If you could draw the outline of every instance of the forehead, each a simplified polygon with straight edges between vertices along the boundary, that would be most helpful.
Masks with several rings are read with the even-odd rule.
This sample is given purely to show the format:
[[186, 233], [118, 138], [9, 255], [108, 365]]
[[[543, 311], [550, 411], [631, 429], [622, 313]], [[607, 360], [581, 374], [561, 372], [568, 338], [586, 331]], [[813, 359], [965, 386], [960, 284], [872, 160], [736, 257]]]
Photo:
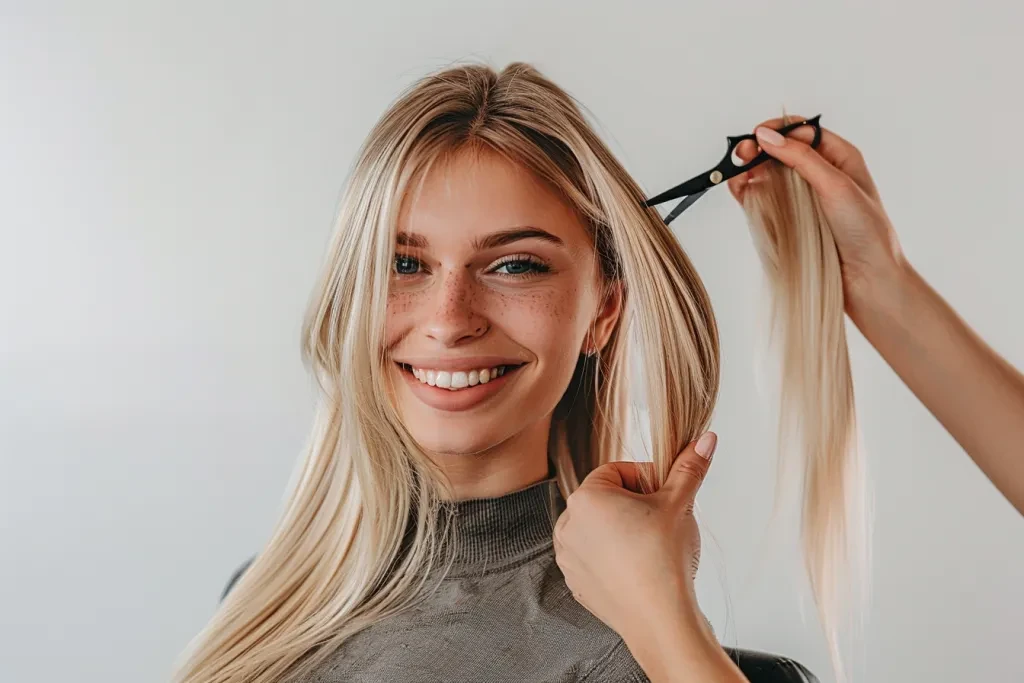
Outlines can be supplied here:
[[399, 216], [399, 231], [425, 236], [432, 247], [465, 243], [490, 232], [520, 226], [532, 226], [553, 233], [569, 245], [589, 244], [590, 237], [583, 223], [567, 201], [552, 188], [521, 166], [492, 151], [486, 150], [468, 150], [457, 153], [449, 159], [433, 163], [426, 174], [413, 181]]

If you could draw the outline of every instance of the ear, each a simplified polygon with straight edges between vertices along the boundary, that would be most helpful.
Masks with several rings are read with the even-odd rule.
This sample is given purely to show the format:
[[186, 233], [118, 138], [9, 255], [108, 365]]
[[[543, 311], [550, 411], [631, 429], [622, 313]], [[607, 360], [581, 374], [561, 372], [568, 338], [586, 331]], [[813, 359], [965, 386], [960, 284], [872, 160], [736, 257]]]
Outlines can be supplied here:
[[592, 329], [588, 336], [587, 342], [592, 353], [604, 348], [615, 328], [621, 314], [624, 296], [622, 280], [616, 280], [608, 285], [602, 302], [595, 317]]

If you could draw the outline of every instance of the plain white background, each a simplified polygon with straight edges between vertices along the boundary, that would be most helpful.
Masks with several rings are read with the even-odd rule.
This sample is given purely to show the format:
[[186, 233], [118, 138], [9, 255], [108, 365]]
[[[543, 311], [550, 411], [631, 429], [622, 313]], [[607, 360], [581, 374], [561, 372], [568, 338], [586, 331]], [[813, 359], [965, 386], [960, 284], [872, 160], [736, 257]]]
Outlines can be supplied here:
[[[166, 680], [173, 659], [210, 616], [226, 579], [267, 538], [310, 425], [313, 392], [298, 357], [299, 324], [327, 239], [338, 194], [362, 137], [396, 94], [418, 76], [453, 60], [531, 61], [586, 104], [604, 137], [651, 195], [719, 161], [729, 136], [783, 111], [812, 115], [862, 148], [910, 260], [980, 333], [1015, 365], [1024, 366], [1022, 173], [1021, 4], [1008, 2], [504, 2], [94, 2], [86, 3], [4, 2], [0, 11], [0, 475], [0, 681], [142, 682]], [[875, 486], [874, 591], [857, 681], [1023, 681], [1024, 522], [850, 325], [858, 406]], [[700, 580], [701, 600], [724, 642], [796, 657], [829, 681], [828, 659], [808, 599], [791, 514], [770, 523], [774, 450], [773, 398], [756, 392], [761, 272], [741, 212], [724, 188], [710, 193], [673, 225], [711, 292], [722, 330], [724, 375], [714, 427], [722, 436], [714, 468], [699, 498], [710, 534]]]

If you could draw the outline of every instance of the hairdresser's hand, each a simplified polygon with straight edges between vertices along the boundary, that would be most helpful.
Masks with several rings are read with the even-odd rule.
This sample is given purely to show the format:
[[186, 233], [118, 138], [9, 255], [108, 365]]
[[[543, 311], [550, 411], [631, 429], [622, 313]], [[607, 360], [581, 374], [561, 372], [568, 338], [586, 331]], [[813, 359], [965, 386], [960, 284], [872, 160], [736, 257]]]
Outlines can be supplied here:
[[[757, 133], [759, 128], [778, 129], [784, 125], [781, 118], [767, 120], [755, 128], [761, 148], [770, 155], [796, 171], [809, 183], [819, 197], [833, 234], [840, 257], [848, 312], [860, 297], [868, 296], [871, 291], [884, 291], [884, 287], [874, 286], [900, 276], [903, 265], [903, 256], [897, 237], [883, 206], [877, 188], [857, 147], [822, 126], [819, 147], [810, 147], [814, 132], [811, 126], [799, 127], [783, 137], [776, 133], [774, 141]], [[728, 184], [733, 195], [741, 204], [750, 183], [762, 182], [770, 160], [730, 180]], [[737, 148], [736, 153], [744, 162], [751, 159], [759, 152], [752, 141], [744, 141]], [[792, 114], [789, 122], [805, 118]]]
[[663, 487], [654, 493], [642, 494], [638, 470], [650, 467], [651, 463], [611, 462], [596, 468], [567, 499], [567, 505], [554, 527], [555, 558], [575, 599], [630, 643], [661, 636], [658, 631], [674, 631], [702, 622], [692, 585], [700, 557], [700, 536], [692, 513], [695, 496], [707, 471], [717, 438], [711, 432], [694, 442], [678, 455]]

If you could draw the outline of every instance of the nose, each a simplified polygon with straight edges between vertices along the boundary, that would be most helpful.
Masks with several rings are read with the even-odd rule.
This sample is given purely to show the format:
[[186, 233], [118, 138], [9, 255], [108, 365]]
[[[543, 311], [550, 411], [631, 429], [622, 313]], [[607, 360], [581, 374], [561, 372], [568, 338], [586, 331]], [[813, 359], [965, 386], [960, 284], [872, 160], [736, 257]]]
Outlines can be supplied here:
[[446, 346], [454, 346], [466, 340], [478, 337], [487, 330], [487, 319], [477, 310], [476, 303], [478, 297], [476, 284], [466, 269], [454, 269], [444, 273], [432, 296], [429, 313], [426, 319], [426, 334]]

